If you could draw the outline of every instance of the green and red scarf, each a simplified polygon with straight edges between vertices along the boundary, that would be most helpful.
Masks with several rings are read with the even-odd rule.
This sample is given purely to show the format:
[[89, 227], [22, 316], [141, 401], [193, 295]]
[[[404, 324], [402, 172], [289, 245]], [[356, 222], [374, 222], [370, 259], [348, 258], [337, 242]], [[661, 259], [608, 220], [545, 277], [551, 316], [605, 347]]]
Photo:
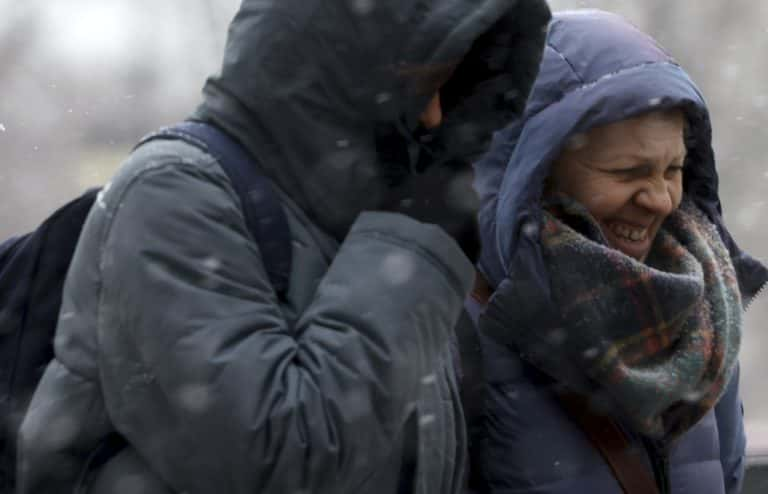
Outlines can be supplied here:
[[[547, 204], [539, 237], [550, 284], [548, 297], [531, 296], [528, 286], [500, 289], [489, 305], [490, 324], [504, 323], [503, 330], [524, 357], [528, 356], [534, 365], [568, 387], [590, 395], [598, 406], [601, 402], [628, 422], [638, 432], [655, 439], [674, 439], [698, 422], [720, 399], [736, 367], [741, 335], [741, 299], [733, 263], [714, 225], [688, 200], [669, 216], [658, 233], [647, 259], [642, 263], [608, 246], [597, 222], [582, 206], [561, 196]], [[558, 325], [536, 323], [552, 319], [551, 311], [559, 311]]]

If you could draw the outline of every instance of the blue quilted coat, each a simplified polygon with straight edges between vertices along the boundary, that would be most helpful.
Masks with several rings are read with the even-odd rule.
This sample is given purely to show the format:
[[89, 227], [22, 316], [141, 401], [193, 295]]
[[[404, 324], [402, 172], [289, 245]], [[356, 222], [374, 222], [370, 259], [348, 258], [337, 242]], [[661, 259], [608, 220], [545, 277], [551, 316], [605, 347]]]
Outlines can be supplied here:
[[[690, 140], [684, 190], [718, 227], [735, 263], [745, 301], [754, 296], [767, 279], [766, 269], [738, 248], [723, 224], [717, 189], [717, 180], [708, 113], [702, 95], [686, 73], [656, 42], [616, 15], [593, 10], [561, 12], [553, 17], [541, 68], [524, 116], [497, 134], [491, 151], [476, 166], [476, 185], [482, 201], [481, 222], [484, 250], [480, 268], [493, 287], [505, 279], [510, 262], [523, 260], [544, 283], [548, 277], [536, 243], [521, 233], [528, 221], [535, 220], [544, 178], [568, 137], [591, 128], [661, 107], [684, 107], [690, 117]], [[484, 415], [473, 434], [473, 475], [482, 493], [514, 494], [622, 493], [621, 488], [603, 458], [561, 407], [551, 389], [552, 380], [521, 360], [512, 345], [480, 334], [486, 383]], [[672, 493], [721, 494], [739, 493], [744, 471], [745, 440], [737, 373], [719, 404], [664, 454], [643, 445], [640, 437], [627, 430], [630, 439], [646, 453], [649, 469], [655, 464], [663, 472]], [[467, 307], [476, 319], [481, 308], [472, 300]]]

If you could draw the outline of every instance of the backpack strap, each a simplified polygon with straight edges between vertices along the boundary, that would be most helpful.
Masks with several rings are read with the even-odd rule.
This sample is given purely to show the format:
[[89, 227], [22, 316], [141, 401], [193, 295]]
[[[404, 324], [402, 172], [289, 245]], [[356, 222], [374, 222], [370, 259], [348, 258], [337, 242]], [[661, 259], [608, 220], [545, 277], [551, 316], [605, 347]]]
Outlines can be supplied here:
[[608, 417], [590, 412], [588, 401], [583, 397], [572, 393], [560, 392], [558, 396], [562, 405], [569, 414], [586, 434], [592, 444], [601, 454], [621, 486], [625, 494], [658, 494], [659, 490], [655, 480], [649, 472], [649, 467], [628, 440], [625, 434], [614, 420]]
[[[587, 400], [579, 395], [567, 392], [557, 392], [557, 396], [562, 406], [571, 418], [587, 436], [592, 444], [600, 453], [608, 465], [625, 494], [659, 494], [659, 489], [650, 471], [649, 467], [631, 444], [625, 434], [615, 420], [607, 416], [595, 414], [590, 410]], [[471, 296], [473, 300], [482, 306], [486, 306], [494, 292], [483, 275], [478, 272]]]
[[288, 221], [274, 186], [264, 174], [252, 156], [236, 141], [226, 133], [210, 123], [189, 120], [163, 128], [143, 138], [137, 147], [155, 139], [178, 139], [193, 145], [216, 158], [230, 180], [241, 201], [247, 226], [261, 252], [269, 279], [279, 296], [284, 297], [288, 289], [291, 266], [291, 235]]

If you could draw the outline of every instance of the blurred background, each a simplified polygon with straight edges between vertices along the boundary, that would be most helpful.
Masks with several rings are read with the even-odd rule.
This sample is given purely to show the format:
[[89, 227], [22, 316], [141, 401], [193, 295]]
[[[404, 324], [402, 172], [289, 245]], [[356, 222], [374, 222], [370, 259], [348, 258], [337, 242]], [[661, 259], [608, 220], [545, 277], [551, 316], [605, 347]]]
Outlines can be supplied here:
[[[195, 108], [205, 77], [218, 69], [228, 22], [239, 4], [238, 0], [45, 0], [0, 0], [0, 239], [31, 229], [51, 212], [87, 187], [105, 183], [142, 134], [185, 117]], [[743, 247], [764, 261], [768, 258], [768, 56], [768, 3], [745, 0], [623, 0], [581, 1], [551, 0], [553, 10], [593, 7], [618, 12], [658, 39], [692, 75], [710, 104], [726, 221]], [[768, 454], [768, 359], [761, 354], [768, 345], [768, 293], [748, 309], [742, 356], [742, 379], [750, 452]]]

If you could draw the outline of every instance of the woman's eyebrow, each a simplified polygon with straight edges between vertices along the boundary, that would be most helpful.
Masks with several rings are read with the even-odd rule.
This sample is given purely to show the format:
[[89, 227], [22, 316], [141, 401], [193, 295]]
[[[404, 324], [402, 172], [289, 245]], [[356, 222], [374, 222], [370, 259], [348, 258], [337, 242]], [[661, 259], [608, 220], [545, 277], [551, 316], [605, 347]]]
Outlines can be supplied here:
[[629, 166], [619, 166], [611, 168], [600, 168], [600, 170], [605, 172], [612, 173], [632, 173], [649, 172], [654, 166], [650, 164], [645, 162]]
[[[593, 166], [601, 167], [604, 166], [618, 163], [629, 164], [633, 164], [633, 166], [626, 166], [627, 169], [645, 165], [652, 166], [662, 161], [655, 159], [655, 156], [647, 155], [640, 153], [635, 154], [625, 154], [597, 159], [593, 160]], [[674, 154], [665, 160], [665, 164], [671, 164], [677, 162], [684, 162], [687, 156], [687, 150], [684, 149], [679, 152]]]

